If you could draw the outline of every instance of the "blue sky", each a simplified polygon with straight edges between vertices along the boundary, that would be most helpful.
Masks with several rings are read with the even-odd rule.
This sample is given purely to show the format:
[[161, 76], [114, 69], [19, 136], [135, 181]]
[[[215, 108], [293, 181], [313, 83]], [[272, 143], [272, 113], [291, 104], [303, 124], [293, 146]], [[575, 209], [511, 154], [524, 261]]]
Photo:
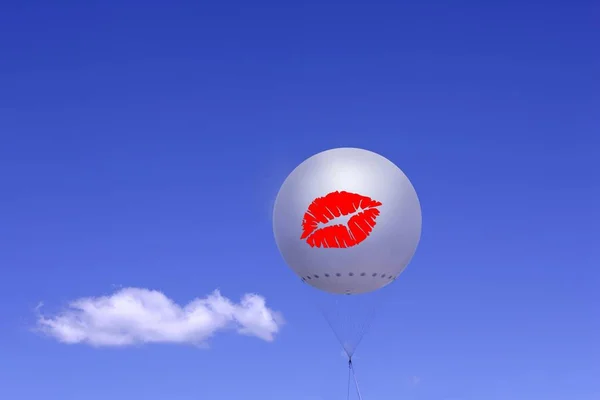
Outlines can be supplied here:
[[[0, 399], [262, 399], [316, 400], [345, 397], [346, 368], [337, 343], [303, 287], [283, 263], [272, 238], [271, 209], [279, 186], [295, 165], [316, 152], [339, 146], [363, 147], [383, 154], [402, 167], [417, 189], [423, 208], [423, 237], [413, 263], [391, 288], [383, 308], [357, 353], [356, 367], [365, 399], [454, 400], [597, 400], [600, 396], [600, 282], [598, 240], [600, 188], [598, 152], [600, 145], [597, 6], [590, 1], [550, 1], [541, 6], [531, 1], [391, 2], [142, 2], [108, 0], [99, 4], [77, 1], [25, 1], [0, 4]], [[150, 344], [111, 348], [65, 343], [35, 332], [38, 303], [51, 319], [74, 299], [110, 295], [124, 287], [157, 290], [182, 306], [217, 289], [234, 303], [247, 293], [257, 293], [287, 321], [270, 342], [230, 331], [217, 331], [207, 350], [181, 344]], [[219, 209], [216, 197], [227, 198], [228, 213]]]

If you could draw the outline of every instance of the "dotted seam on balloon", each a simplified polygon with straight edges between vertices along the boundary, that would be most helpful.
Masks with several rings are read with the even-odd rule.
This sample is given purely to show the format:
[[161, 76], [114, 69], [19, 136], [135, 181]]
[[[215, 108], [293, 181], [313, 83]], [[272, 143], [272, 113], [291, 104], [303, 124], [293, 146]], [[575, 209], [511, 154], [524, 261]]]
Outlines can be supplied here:
[[[315, 274], [311, 276], [309, 275], [301, 278], [303, 282], [306, 282], [306, 280], [319, 279], [320, 277], [319, 275]], [[382, 274], [378, 277], [384, 278], [382, 279], [395, 280], [396, 278], [397, 277], [390, 275]], [[333, 276], [325, 272], [324, 277], [327, 278], [331, 277]], [[347, 275], [351, 277], [354, 276], [354, 272], [349, 272]], [[341, 277], [342, 273], [337, 273], [336, 272], [335, 277]], [[365, 274], [364, 272], [359, 275], [362, 277], [366, 276], [366, 272]], [[375, 277], [379, 275], [376, 273], [374, 273], [370, 276]]]

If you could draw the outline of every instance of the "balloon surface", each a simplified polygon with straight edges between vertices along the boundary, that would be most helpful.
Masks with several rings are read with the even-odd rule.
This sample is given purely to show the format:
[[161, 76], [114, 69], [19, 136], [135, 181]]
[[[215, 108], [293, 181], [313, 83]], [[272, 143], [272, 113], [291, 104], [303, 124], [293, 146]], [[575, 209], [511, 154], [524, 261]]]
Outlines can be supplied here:
[[416, 192], [406, 175], [393, 163], [379, 154], [358, 148], [338, 148], [319, 153], [307, 159], [292, 171], [281, 187], [275, 202], [273, 217], [274, 236], [279, 250], [288, 266], [308, 284], [323, 291], [339, 294], [356, 294], [370, 292], [381, 288], [396, 279], [409, 263], [419, 243], [421, 232], [421, 209]]

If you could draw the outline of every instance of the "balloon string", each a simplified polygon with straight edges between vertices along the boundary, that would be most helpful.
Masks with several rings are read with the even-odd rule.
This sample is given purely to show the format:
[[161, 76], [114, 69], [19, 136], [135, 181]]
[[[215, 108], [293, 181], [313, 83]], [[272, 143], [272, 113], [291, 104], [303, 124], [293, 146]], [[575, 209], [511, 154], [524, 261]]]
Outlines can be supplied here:
[[360, 335], [357, 340], [351, 353], [352, 356], [362, 341], [364, 337], [369, 330], [375, 317], [376, 312], [376, 308], [374, 305], [371, 310], [370, 314], [366, 320], [364, 322], [361, 328], [361, 332]]
[[[362, 398], [358, 383], [352, 361], [351, 357], [349, 360], [349, 372], [351, 372], [354, 379], [354, 381], [358, 397], [359, 400], [362, 400]], [[348, 396], [349, 398], [349, 393]]]
[[351, 366], [351, 362], [349, 362], [348, 369], [348, 373], [347, 390], [347, 400], [351, 399], [350, 398], [350, 394], [351, 378], [352, 367]]
[[349, 359], [353, 356], [352, 352], [344, 344], [344, 342], [341, 337], [337, 331], [333, 326], [333, 325], [323, 309], [319, 307], [322, 314], [328, 325], [345, 352]]
[[338, 331], [333, 325], [330, 319], [325, 311], [323, 307], [319, 306], [320, 311], [330, 328], [333, 333], [345, 352], [349, 359], [351, 359], [359, 345], [368, 331], [376, 315], [377, 307], [373, 306], [370, 311], [369, 315], [366, 319], [362, 324], [359, 332], [359, 336], [353, 340], [354, 344], [347, 345], [344, 341], [340, 335]]

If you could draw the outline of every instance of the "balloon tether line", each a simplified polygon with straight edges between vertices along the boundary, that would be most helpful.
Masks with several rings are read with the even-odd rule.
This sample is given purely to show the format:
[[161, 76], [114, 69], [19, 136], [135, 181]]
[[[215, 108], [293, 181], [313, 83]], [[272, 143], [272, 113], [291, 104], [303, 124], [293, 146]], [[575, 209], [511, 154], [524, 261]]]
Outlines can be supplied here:
[[359, 400], [362, 400], [362, 398], [358, 383], [353, 365], [351, 356], [349, 359], [348, 364], [349, 372], [348, 381], [348, 385], [347, 400], [349, 400], [350, 394], [350, 374], [352, 374], [358, 397]]
[[362, 400], [362, 398], [359, 387], [352, 361], [352, 357], [356, 348], [366, 333], [366, 329], [365, 328], [360, 336], [358, 341], [354, 347], [353, 351], [349, 350], [344, 344], [343, 340], [334, 328], [330, 321], [327, 317], [325, 312], [321, 309], [323, 315], [330, 328], [338, 340], [342, 347], [348, 358], [348, 372], [347, 395], [347, 400], [350, 400], [350, 396], [351, 376], [354, 382], [358, 397], [359, 400]]
[[375, 315], [375, 307], [371, 312], [369, 317], [362, 327], [359, 337], [354, 346], [348, 348], [348, 346], [344, 344], [342, 338], [334, 327], [323, 308], [319, 307], [324, 318], [338, 341], [341, 345], [348, 358], [348, 373], [347, 396], [347, 400], [350, 400], [350, 392], [351, 380], [353, 380], [359, 400], [362, 400], [362, 396], [360, 390], [353, 365], [352, 358], [358, 346], [364, 337]]
[[328, 325], [345, 352], [349, 359], [351, 359], [362, 340], [369, 329], [371, 323], [375, 316], [376, 309], [374, 307], [370, 314], [370, 315], [363, 324], [360, 334], [357, 339], [354, 345], [350, 348], [345, 344], [342, 338], [334, 327], [323, 308], [319, 307], [320, 311]]
[[351, 366], [351, 359], [349, 359], [348, 369], [348, 373], [347, 390], [347, 400], [351, 399], [350, 398], [350, 394], [351, 378], [352, 369]]
[[344, 344], [339, 335], [323, 311], [321, 310], [325, 319], [330, 327], [332, 331], [342, 346], [348, 358], [348, 373], [347, 396], [347, 400], [350, 400], [350, 396], [351, 376], [354, 382], [358, 397], [359, 400], [362, 400], [362, 398], [358, 383], [353, 365], [352, 358], [356, 349], [356, 348], [364, 336], [366, 330], [363, 331], [357, 343], [354, 347], [354, 351], [350, 351]]

